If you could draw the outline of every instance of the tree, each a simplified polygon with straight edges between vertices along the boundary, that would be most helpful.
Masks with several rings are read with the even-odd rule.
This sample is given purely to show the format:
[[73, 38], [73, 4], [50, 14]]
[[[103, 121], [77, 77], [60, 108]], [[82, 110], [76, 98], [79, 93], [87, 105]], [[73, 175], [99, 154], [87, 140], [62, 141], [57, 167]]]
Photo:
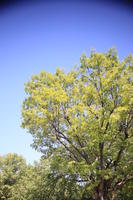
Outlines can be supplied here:
[[48, 200], [71, 200], [80, 200], [81, 198], [81, 194], [82, 190], [81, 186], [77, 185], [76, 186], [74, 181], [68, 179], [63, 176], [59, 175], [54, 169], [53, 165], [51, 169], [49, 166], [49, 159], [41, 159], [40, 163], [36, 162], [32, 165], [26, 165], [25, 160], [20, 156], [16, 154], [8, 154], [0, 158], [0, 200], [8, 199], [13, 200]]
[[14, 197], [13, 190], [14, 187], [22, 177], [24, 174], [25, 169], [26, 167], [26, 163], [23, 157], [16, 154], [7, 154], [4, 156], [0, 157], [0, 200], [7, 199], [14, 200], [13, 195]]
[[47, 159], [42, 159], [39, 163], [35, 162], [33, 166], [29, 166], [25, 169], [25, 173], [14, 186], [13, 189], [13, 196], [12, 200], [19, 200], [17, 199], [24, 200], [51, 200], [80, 200], [81, 198], [80, 189], [81, 187], [75, 185], [75, 182], [71, 181], [60, 175], [60, 176], [49, 167], [49, 160]]
[[133, 156], [132, 152], [133, 144], [133, 58], [130, 54], [122, 61], [119, 60], [115, 49], [109, 49], [108, 53], [99, 53], [95, 51], [91, 51], [89, 58], [85, 55], [81, 56], [81, 63], [80, 67], [67, 73], [57, 68], [55, 75], [44, 71], [37, 75], [32, 76], [31, 80], [25, 84], [25, 90], [27, 95], [23, 103], [22, 114], [22, 127], [27, 129], [32, 135], [34, 139], [33, 147], [43, 153], [50, 161], [50, 165], [54, 167], [58, 173], [71, 180], [75, 181], [75, 184], [81, 184], [84, 188], [85, 194], [91, 195], [91, 199], [100, 200], [114, 199], [122, 188], [133, 179]]

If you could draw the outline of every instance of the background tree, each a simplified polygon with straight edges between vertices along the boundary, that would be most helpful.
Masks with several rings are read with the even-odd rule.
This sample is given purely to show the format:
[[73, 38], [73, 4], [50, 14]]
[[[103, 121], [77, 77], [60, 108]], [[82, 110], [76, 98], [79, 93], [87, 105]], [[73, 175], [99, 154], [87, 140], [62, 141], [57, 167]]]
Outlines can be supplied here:
[[81, 195], [82, 189], [79, 185], [77, 186], [74, 182], [69, 180], [64, 176], [59, 175], [59, 174], [50, 168], [49, 163], [49, 161], [45, 159], [46, 160], [42, 159], [39, 163], [35, 162], [33, 166], [28, 166], [26, 169], [25, 174], [17, 183], [13, 188], [13, 196], [12, 200], [19, 200], [17, 199], [24, 200], [52, 200], [79, 200], [81, 199]]
[[122, 188], [133, 179], [133, 156], [132, 152], [133, 144], [133, 58], [129, 54], [123, 61], [119, 61], [116, 50], [110, 48], [107, 53], [98, 53], [93, 50], [88, 58], [85, 54], [81, 58], [81, 67], [64, 74], [63, 70], [57, 69], [55, 75], [44, 71], [37, 75], [33, 76], [31, 80], [25, 85], [25, 89], [27, 96], [23, 103], [22, 116], [23, 116], [22, 127], [27, 128], [34, 138], [34, 147], [42, 152], [50, 161], [50, 165], [55, 167], [59, 174], [64, 174], [69, 179], [74, 181], [78, 184], [80, 181], [88, 194], [88, 200], [91, 193], [91, 199], [103, 200], [106, 199], [114, 199], [118, 192]]
[[0, 200], [8, 199], [11, 200], [46, 200], [71, 200], [80, 200], [82, 195], [83, 187], [79, 186], [81, 185], [77, 185], [71, 180], [67, 179], [64, 174], [62, 175], [57, 172], [57, 168], [55, 171], [54, 166], [50, 167], [49, 159], [41, 159], [41, 161], [40, 162], [36, 162], [32, 165], [26, 165], [25, 160], [20, 156], [16, 154], [8, 154], [0, 158]]
[[24, 174], [25, 169], [26, 165], [26, 163], [23, 157], [16, 154], [7, 154], [7, 155], [0, 157], [0, 200], [7, 199], [13, 199], [13, 188], [22, 177]]

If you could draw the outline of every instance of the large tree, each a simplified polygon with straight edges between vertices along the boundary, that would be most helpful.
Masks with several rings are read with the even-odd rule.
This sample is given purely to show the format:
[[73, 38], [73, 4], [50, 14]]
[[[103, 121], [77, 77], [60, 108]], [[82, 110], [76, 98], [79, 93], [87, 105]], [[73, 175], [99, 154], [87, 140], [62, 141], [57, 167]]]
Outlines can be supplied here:
[[51, 163], [60, 175], [72, 180], [77, 184], [84, 186], [86, 195], [88, 192], [88, 200], [91, 194], [91, 199], [99, 200], [114, 199], [121, 188], [133, 179], [133, 96], [133, 57], [129, 54], [124, 60], [119, 61], [116, 50], [111, 48], [107, 53], [99, 53], [95, 51], [91, 51], [89, 58], [85, 55], [81, 56], [81, 64], [78, 68], [66, 73], [58, 68], [54, 74], [43, 71], [38, 75], [34, 75], [29, 82], [25, 83], [25, 90], [27, 95], [23, 103], [22, 114], [22, 127], [27, 128], [34, 138], [33, 147], [44, 153], [45, 157], [49, 157]]

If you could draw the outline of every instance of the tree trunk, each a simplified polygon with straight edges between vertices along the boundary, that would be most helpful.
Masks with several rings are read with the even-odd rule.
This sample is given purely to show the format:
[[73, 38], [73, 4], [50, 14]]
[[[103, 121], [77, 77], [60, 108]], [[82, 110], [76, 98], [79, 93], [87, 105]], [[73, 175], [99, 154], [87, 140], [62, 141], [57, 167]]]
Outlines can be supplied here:
[[102, 182], [95, 188], [94, 187], [93, 198], [92, 196], [93, 200], [115, 200], [114, 197], [114, 196], [113, 194], [111, 199], [111, 196], [110, 198], [108, 192], [108, 188], [105, 189], [106, 185], [105, 186], [104, 181], [100, 181]]
[[115, 194], [113, 192], [111, 200], [115, 200]]
[[101, 182], [99, 186], [99, 200], [104, 200], [104, 187], [103, 180], [101, 180]]

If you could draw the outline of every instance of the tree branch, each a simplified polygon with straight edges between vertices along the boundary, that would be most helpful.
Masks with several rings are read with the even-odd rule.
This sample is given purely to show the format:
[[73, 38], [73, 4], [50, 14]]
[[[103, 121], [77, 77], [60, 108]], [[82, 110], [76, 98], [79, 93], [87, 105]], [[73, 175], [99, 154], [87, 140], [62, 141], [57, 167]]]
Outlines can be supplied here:
[[[58, 142], [61, 142], [61, 140], [59, 140], [60, 135], [63, 136], [64, 139], [73, 147], [76, 151], [87, 163], [88, 164], [89, 164], [87, 160], [86, 159], [85, 155], [74, 145], [73, 144], [63, 133], [56, 129], [55, 125], [53, 124], [52, 124], [54, 129], [56, 132], [57, 134], [58, 132], [58, 138], [56, 138], [60, 141]], [[67, 148], [68, 148], [68, 147], [67, 146]]]

